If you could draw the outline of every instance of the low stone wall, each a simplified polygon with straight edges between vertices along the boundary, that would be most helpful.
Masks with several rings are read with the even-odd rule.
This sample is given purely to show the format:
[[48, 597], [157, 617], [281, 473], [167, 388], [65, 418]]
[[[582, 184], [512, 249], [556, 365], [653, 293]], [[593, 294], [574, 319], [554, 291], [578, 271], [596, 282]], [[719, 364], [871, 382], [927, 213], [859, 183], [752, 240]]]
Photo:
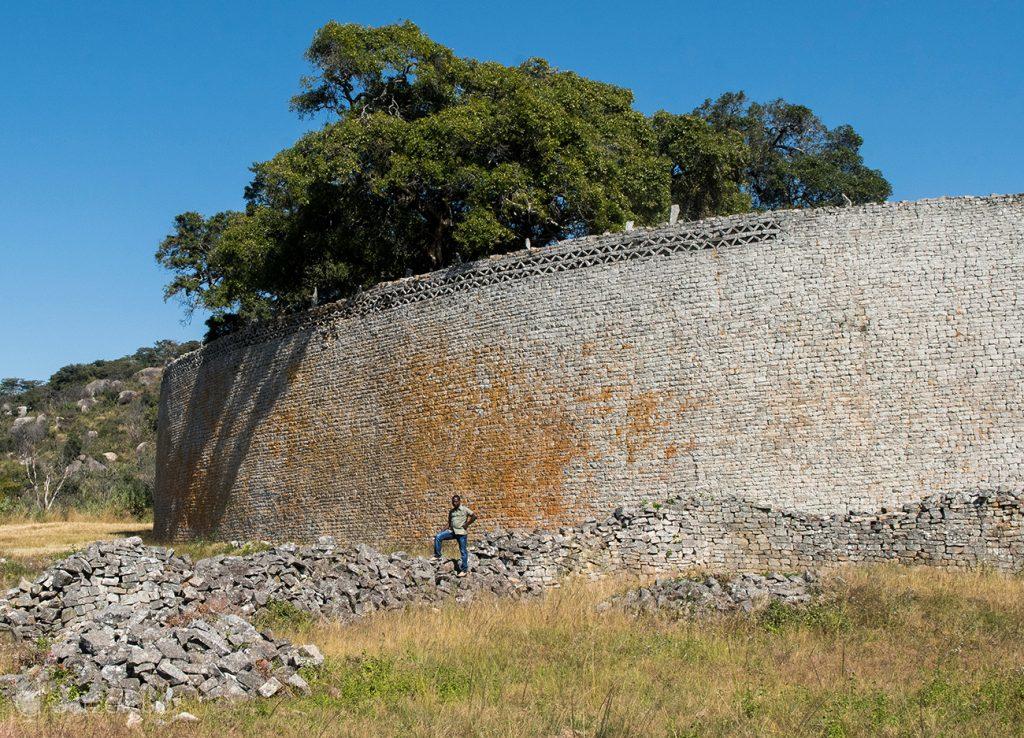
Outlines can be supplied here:
[[891, 510], [883, 509], [874, 513], [851, 512], [833, 515], [800, 514], [778, 510], [736, 498], [716, 499], [689, 498], [635, 510], [620, 508], [605, 522], [592, 521], [554, 533], [537, 533], [531, 548], [537, 562], [524, 568], [549, 581], [568, 572], [636, 571], [648, 575], [698, 568], [721, 571], [793, 570], [862, 563], [893, 563], [950, 567], [987, 567], [1010, 572], [1024, 571], [1024, 490], [1005, 488], [991, 490], [931, 497]]

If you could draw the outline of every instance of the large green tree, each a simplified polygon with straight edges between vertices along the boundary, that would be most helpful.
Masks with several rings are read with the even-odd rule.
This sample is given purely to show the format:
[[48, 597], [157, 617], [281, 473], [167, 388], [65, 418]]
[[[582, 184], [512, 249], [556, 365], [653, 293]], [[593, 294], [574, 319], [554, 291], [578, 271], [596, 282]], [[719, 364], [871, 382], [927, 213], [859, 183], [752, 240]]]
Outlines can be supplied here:
[[[254, 165], [244, 213], [224, 212], [207, 219], [196, 213], [180, 214], [156, 256], [174, 275], [165, 295], [212, 312], [211, 336], [249, 320], [302, 309], [312, 302], [341, 298], [376, 283], [522, 247], [528, 238], [536, 247], [556, 240], [665, 220], [670, 203], [678, 203], [687, 219], [743, 211], [755, 206], [771, 206], [749, 176], [755, 162], [748, 118], [729, 119], [701, 109], [685, 116], [661, 112], [649, 118], [634, 110], [630, 91], [555, 69], [539, 58], [514, 66], [461, 58], [408, 23], [372, 28], [331, 22], [318, 30], [306, 55], [313, 69], [291, 105], [302, 116], [326, 116], [327, 122], [269, 160]], [[808, 191], [824, 177], [807, 171]]]

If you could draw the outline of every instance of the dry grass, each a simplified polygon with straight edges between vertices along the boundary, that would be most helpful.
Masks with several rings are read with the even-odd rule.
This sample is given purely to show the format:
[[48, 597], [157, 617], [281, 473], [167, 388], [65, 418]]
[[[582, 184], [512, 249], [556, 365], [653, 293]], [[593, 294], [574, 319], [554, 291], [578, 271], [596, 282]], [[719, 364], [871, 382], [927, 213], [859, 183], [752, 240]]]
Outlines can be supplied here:
[[[313, 695], [230, 705], [188, 705], [201, 719], [197, 725], [160, 726], [148, 715], [142, 731], [153, 735], [252, 736], [489, 735], [501, 736], [724, 735], [1010, 735], [1024, 732], [1024, 580], [992, 573], [880, 567], [843, 570], [829, 578], [834, 599], [804, 612], [775, 608], [757, 617], [690, 622], [595, 611], [594, 605], [611, 591], [631, 582], [572, 583], [540, 600], [519, 602], [493, 600], [380, 614], [348, 627], [279, 616], [275, 630], [297, 641], [318, 643], [328, 658], [324, 668], [311, 676]], [[123, 715], [98, 713], [84, 718], [50, 714], [29, 720], [15, 715], [8, 706], [0, 716], [0, 735], [127, 736]]]
[[29, 558], [42, 557], [65, 552], [95, 540], [142, 535], [151, 531], [153, 523], [119, 520], [87, 518], [74, 518], [66, 520], [28, 521], [0, 525], [0, 557]]

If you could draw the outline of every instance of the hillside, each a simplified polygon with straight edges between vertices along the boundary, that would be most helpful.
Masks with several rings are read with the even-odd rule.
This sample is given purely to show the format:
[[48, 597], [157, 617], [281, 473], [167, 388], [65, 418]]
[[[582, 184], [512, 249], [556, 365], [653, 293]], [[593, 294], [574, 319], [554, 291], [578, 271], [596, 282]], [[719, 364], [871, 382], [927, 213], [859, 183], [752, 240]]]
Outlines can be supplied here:
[[154, 446], [160, 378], [165, 365], [178, 356], [197, 347], [198, 343], [162, 340], [125, 357], [64, 366], [44, 382], [9, 378], [0, 383], [0, 515], [11, 517], [80, 510], [85, 512], [148, 515], [151, 506], [154, 471]]

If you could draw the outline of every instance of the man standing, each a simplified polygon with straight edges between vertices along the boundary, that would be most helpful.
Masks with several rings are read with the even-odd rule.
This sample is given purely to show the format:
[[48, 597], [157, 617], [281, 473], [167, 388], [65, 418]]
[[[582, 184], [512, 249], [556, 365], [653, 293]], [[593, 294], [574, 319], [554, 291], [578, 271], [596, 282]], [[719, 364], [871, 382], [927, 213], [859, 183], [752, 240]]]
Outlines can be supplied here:
[[441, 548], [444, 541], [454, 539], [458, 542], [461, 558], [461, 565], [458, 572], [458, 577], [465, 577], [468, 571], [468, 557], [467, 534], [468, 528], [476, 521], [477, 517], [467, 506], [463, 505], [460, 496], [456, 495], [451, 498], [451, 508], [448, 513], [448, 528], [438, 533], [434, 539], [434, 557], [438, 559], [441, 557]]

